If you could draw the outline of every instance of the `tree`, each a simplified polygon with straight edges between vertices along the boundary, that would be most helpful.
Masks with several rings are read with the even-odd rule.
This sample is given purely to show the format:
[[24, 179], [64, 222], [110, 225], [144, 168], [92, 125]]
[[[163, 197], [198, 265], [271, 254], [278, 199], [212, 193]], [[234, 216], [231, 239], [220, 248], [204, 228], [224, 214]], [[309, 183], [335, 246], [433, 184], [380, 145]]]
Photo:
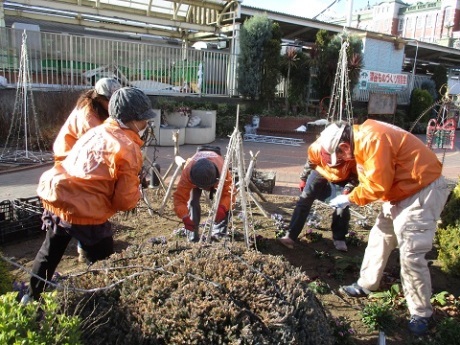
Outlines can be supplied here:
[[296, 62], [298, 60], [297, 56], [297, 52], [296, 48], [292, 47], [289, 47], [286, 52], [285, 57], [286, 64], [287, 66], [287, 71], [286, 82], [287, 86], [285, 94], [285, 102], [286, 110], [290, 109], [289, 108], [289, 99], [290, 79], [291, 71], [292, 67]]
[[448, 80], [447, 75], [447, 68], [442, 65], [436, 65], [434, 69], [433, 74], [431, 78], [435, 83], [436, 93], [437, 91], [437, 96], [435, 99], [439, 97], [440, 93], [441, 92], [445, 93], [445, 90], [440, 89], [444, 86], [442, 85], [447, 85]]
[[276, 88], [279, 82], [281, 57], [280, 53], [281, 49], [281, 39], [282, 35], [279, 24], [275, 22], [272, 25], [272, 34], [271, 39], [268, 39], [264, 47], [264, 53], [263, 72], [261, 88], [261, 99], [268, 104], [268, 108], [269, 108], [274, 99]]
[[290, 105], [303, 107], [305, 105], [305, 101], [307, 97], [308, 87], [310, 76], [310, 60], [309, 56], [301, 51], [291, 47], [286, 52], [282, 60], [282, 69], [281, 71], [286, 80], [286, 109], [289, 111]]
[[238, 91], [245, 97], [255, 99], [259, 97], [261, 93], [261, 85], [263, 73], [264, 51], [266, 44], [272, 37], [272, 23], [266, 15], [257, 15], [246, 20], [241, 28], [240, 43], [240, 54], [238, 60]]
[[329, 35], [325, 30], [321, 30], [317, 33], [314, 51], [312, 55], [316, 72], [316, 78], [314, 81], [314, 86], [320, 100], [321, 99], [330, 96], [333, 82], [336, 73], [339, 54], [342, 44], [347, 39], [350, 45], [347, 50], [348, 74], [350, 83], [349, 86], [352, 90], [357, 83], [359, 78], [359, 73], [362, 67], [362, 41], [359, 37], [350, 35], [344, 33], [333, 36]]
[[[410, 108], [407, 120], [411, 123], [417, 120], [417, 118], [433, 104], [433, 98], [428, 91], [417, 88], [413, 90], [411, 97]], [[428, 111], [419, 121], [423, 122], [427, 122], [430, 116]]]

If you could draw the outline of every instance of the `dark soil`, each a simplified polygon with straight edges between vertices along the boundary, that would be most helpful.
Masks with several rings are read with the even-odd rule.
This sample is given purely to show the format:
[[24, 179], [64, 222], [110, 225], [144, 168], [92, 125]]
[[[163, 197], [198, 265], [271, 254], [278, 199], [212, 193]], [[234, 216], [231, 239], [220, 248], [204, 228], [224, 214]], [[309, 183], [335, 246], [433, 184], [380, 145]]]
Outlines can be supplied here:
[[[379, 203], [367, 208], [354, 208], [359, 214], [367, 216], [365, 224], [352, 214], [351, 231], [356, 234], [348, 239], [348, 252], [344, 253], [335, 250], [331, 236], [330, 225], [332, 209], [320, 203], [314, 203], [318, 224], [306, 225], [298, 243], [293, 250], [285, 248], [276, 239], [279, 227], [273, 219], [264, 217], [256, 205], [251, 205], [255, 232], [249, 236], [256, 239], [252, 246], [264, 255], [283, 257], [293, 266], [301, 269], [311, 281], [321, 281], [328, 287], [324, 293], [318, 290], [316, 295], [323, 305], [329, 318], [342, 316], [347, 317], [356, 333], [352, 338], [356, 344], [367, 345], [377, 345], [378, 333], [369, 331], [361, 321], [360, 311], [370, 300], [366, 298], [355, 299], [344, 296], [339, 292], [340, 285], [353, 283], [358, 278], [360, 265], [366, 245], [368, 233], [379, 208]], [[182, 224], [172, 211], [172, 203], [170, 199], [162, 216], [157, 214], [164, 192], [159, 190], [148, 190], [148, 200], [154, 212], [150, 215], [144, 202], [140, 202], [137, 213], [128, 216], [121, 214], [114, 216], [112, 221], [116, 230], [115, 240], [116, 252], [120, 253], [133, 244], [151, 243], [152, 239], [164, 236], [168, 242], [186, 243], [190, 246], [198, 246], [203, 244], [190, 244], [185, 237], [178, 237], [175, 232]], [[38, 237], [3, 246], [1, 250], [5, 256], [12, 258], [19, 264], [30, 270], [34, 257], [44, 237], [41, 233]], [[432, 261], [431, 270], [434, 293], [448, 291], [456, 296], [460, 296], [460, 279], [449, 276], [440, 271], [435, 248], [428, 254]], [[288, 224], [297, 198], [292, 197], [264, 194], [268, 202], [260, 202], [269, 215], [278, 214]], [[393, 335], [387, 336], [386, 344], [409, 344], [411, 338], [406, 330], [407, 316], [407, 309], [403, 306], [395, 308], [398, 326]], [[58, 269], [60, 275], [84, 271], [87, 267], [77, 261], [76, 242], [72, 241]], [[399, 282], [398, 250], [394, 250], [387, 267], [385, 276], [381, 286], [382, 290], [388, 290], [392, 284]], [[236, 213], [235, 215], [234, 236], [211, 245], [222, 246], [225, 241], [236, 241], [244, 245], [244, 235]], [[28, 275], [23, 270], [12, 268], [17, 281], [28, 281]], [[437, 306], [434, 318], [439, 320], [446, 316], [446, 312]], [[207, 214], [206, 205], [203, 214]]]

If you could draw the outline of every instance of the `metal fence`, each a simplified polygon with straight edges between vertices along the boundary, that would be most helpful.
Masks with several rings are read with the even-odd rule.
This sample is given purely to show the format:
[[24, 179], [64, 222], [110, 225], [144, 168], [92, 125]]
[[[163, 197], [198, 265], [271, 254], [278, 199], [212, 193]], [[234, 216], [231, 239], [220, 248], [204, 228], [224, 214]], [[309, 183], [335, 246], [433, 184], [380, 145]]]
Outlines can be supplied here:
[[235, 61], [229, 53], [209, 50], [203, 50], [143, 42], [138, 42], [35, 31], [25, 31], [7, 28], [0, 28], [0, 73], [2, 86], [15, 88], [19, 78], [18, 73], [23, 43], [26, 38], [30, 77], [32, 88], [39, 89], [85, 88], [94, 85], [95, 81], [102, 77], [116, 77], [124, 84], [138, 87], [150, 94], [168, 94], [187, 93], [199, 95], [232, 96], [235, 92]]

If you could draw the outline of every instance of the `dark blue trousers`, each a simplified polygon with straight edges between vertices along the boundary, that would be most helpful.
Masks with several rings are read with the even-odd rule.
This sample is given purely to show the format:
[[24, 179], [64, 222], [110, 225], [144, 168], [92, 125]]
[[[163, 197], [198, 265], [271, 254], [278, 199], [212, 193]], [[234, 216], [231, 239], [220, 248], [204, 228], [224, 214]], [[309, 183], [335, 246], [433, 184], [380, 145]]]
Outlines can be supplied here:
[[[346, 181], [336, 184], [331, 183], [315, 170], [313, 170], [309, 175], [307, 179], [306, 184], [297, 202], [290, 222], [288, 235], [292, 240], [296, 240], [300, 234], [305, 224], [313, 203], [316, 200], [325, 201], [330, 198], [335, 196], [336, 191], [341, 191], [341, 189], [346, 183]], [[349, 228], [350, 214], [349, 207], [346, 207], [339, 216], [336, 211], [331, 209], [332, 219], [331, 229], [333, 233], [333, 240], [344, 240]]]

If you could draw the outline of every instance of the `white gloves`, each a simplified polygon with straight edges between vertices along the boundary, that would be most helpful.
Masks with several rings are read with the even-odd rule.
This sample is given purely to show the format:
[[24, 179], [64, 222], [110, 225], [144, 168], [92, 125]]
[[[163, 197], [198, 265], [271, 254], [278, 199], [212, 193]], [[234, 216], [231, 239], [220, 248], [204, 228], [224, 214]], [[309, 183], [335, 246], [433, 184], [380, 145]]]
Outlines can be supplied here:
[[351, 201], [350, 203], [349, 196], [347, 195], [341, 194], [332, 199], [329, 203], [329, 205], [335, 208], [343, 209], [344, 208], [350, 205]]

